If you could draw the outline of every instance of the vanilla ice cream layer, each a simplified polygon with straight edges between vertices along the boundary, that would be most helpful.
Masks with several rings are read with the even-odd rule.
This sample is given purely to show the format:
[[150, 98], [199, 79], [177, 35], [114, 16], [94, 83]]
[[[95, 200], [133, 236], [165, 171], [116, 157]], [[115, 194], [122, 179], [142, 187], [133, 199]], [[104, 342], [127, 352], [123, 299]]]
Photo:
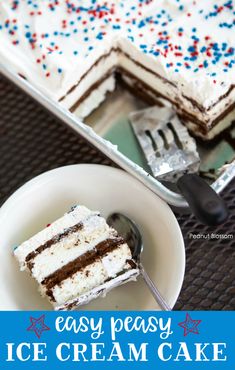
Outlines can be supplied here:
[[[158, 92], [166, 98], [183, 108], [183, 110], [209, 126], [224, 110], [234, 103], [235, 95], [235, 89], [232, 89], [228, 95], [221, 97], [222, 98], [205, 109], [202, 105], [202, 110], [198, 108], [194, 100], [191, 100], [190, 93], [187, 97], [177, 84], [171, 84], [166, 75], [166, 79], [159, 77], [160, 75], [156, 74], [157, 67], [152, 60], [144, 58], [140, 53], [136, 52], [129, 46], [127, 54], [121, 52], [113, 51], [108, 55], [101, 59], [98, 63], [94, 65], [88, 73], [72, 92], [67, 94], [61, 104], [69, 109], [81, 99], [87, 91], [92, 90], [92, 85], [99, 82], [102, 76], [109, 73], [116, 68], [120, 67], [125, 71], [129, 72], [140, 81], [149, 86], [151, 90]], [[114, 75], [110, 77], [95, 88], [81, 104], [73, 111], [79, 118], [83, 118], [87, 116], [104, 101], [108, 91], [113, 91], [115, 87]], [[123, 78], [130, 86], [132, 83], [131, 79], [126, 76], [124, 71]]]
[[97, 214], [99, 212], [92, 212], [87, 208], [83, 206], [76, 206], [71, 212], [67, 213], [62, 217], [54, 222], [48, 227], [41, 231], [37, 234], [31, 238], [20, 245], [14, 252], [15, 257], [19, 260], [21, 270], [24, 270], [26, 268], [25, 259], [29, 253], [33, 252], [40, 246], [44, 244], [48, 241], [60, 234], [65, 230], [83, 221], [87, 218]]
[[113, 229], [110, 229], [105, 220], [105, 219], [96, 215], [93, 215], [83, 221], [83, 228], [77, 232], [70, 234], [59, 242], [54, 244], [37, 255], [33, 260], [33, 267], [31, 272], [32, 276], [40, 282], [46, 277], [88, 251], [94, 249], [96, 245], [108, 238], [112, 237], [115, 233]]
[[83, 294], [68, 301], [64, 304], [59, 305], [56, 303], [54, 303], [54, 309], [57, 310], [73, 310], [82, 305], [88, 304], [91, 301], [99, 297], [105, 297], [108, 292], [114, 288], [126, 283], [130, 281], [136, 281], [136, 279], [139, 274], [139, 270], [137, 268], [135, 269], [131, 269], [126, 271], [112, 279], [107, 281], [100, 285]]
[[[106, 254], [103, 258], [97, 260], [80, 271], [69, 277], [55, 286], [52, 290], [53, 296], [55, 300], [57, 305], [59, 305], [72, 299], [93, 289], [93, 288], [102, 284], [108, 279], [116, 276], [118, 272], [120, 272], [131, 267], [125, 260], [131, 259], [131, 253], [129, 248], [127, 244], [123, 244], [111, 252]], [[45, 288], [41, 288], [46, 291], [46, 286]]]
[[86, 99], [83, 100], [73, 111], [74, 114], [81, 119], [85, 118], [86, 117], [95, 109], [99, 107], [102, 102], [106, 99], [107, 95], [107, 93], [114, 91], [116, 84], [115, 78], [114, 74], [111, 74], [110, 76], [101, 83], [94, 89], [91, 92]]

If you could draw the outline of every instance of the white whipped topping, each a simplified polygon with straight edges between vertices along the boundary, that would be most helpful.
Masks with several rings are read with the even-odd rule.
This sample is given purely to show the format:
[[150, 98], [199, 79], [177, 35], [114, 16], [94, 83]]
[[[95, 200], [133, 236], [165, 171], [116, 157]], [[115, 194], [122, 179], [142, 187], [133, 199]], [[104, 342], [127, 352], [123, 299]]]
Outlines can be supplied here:
[[226, 93], [231, 85], [235, 83], [234, 62], [234, 6], [232, 1], [221, 0], [217, 1], [209, 0], [205, 2], [188, 0], [158, 0], [140, 1], [136, 0], [99, 2], [88, 0], [78, 0], [73, 2], [62, 0], [56, 5], [54, 1], [48, 0], [41, 0], [13, 2], [9, 0], [5, 0], [0, 3], [0, 55], [3, 62], [12, 64], [17, 72], [23, 75], [30, 81], [48, 95], [57, 100], [66, 94], [69, 90], [89, 69], [100, 56], [109, 52], [112, 47], [119, 47], [130, 54], [132, 58], [136, 59], [176, 85], [180, 94], [192, 98], [206, 109], [216, 102], [220, 96]]

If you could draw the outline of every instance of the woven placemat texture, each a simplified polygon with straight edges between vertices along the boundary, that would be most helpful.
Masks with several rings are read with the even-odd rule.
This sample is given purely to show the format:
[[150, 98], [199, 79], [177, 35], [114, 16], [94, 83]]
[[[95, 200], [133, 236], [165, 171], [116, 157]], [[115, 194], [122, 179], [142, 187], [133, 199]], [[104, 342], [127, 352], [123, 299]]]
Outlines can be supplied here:
[[[43, 172], [60, 166], [78, 163], [96, 163], [108, 165], [114, 165], [110, 160], [67, 127], [52, 116], [35, 102], [2, 76], [0, 76], [0, 203], [2, 204], [17, 188], [30, 179]], [[225, 224], [215, 229], [204, 226], [197, 222], [193, 216], [176, 214], [183, 233], [186, 246], [186, 272], [184, 282], [180, 296], [175, 306], [177, 310], [235, 310], [235, 239], [193, 239], [192, 234], [233, 234], [235, 227], [235, 181], [232, 181], [223, 194], [230, 211], [229, 219]]]

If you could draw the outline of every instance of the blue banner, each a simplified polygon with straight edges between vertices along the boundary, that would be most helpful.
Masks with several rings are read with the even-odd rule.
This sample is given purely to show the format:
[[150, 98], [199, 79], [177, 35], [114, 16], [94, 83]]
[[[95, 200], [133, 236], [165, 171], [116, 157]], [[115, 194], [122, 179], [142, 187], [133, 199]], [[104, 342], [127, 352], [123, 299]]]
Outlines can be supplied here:
[[21, 312], [0, 312], [1, 325], [0, 346], [0, 369], [42, 369], [46, 368], [51, 369], [94, 369], [94, 363], [97, 369], [162, 369], [181, 369], [209, 369], [230, 370], [235, 369], [235, 337], [234, 330], [235, 312], [206, 312], [200, 311], [186, 312], [180, 311], [176, 312], [85, 312], [81, 311], [73, 312]]

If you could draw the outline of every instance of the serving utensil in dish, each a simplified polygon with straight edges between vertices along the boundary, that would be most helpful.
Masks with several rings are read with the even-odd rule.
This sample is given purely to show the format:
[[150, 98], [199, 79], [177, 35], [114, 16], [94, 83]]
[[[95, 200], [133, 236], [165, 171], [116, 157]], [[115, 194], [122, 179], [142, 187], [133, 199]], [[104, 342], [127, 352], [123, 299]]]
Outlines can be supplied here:
[[[130, 159], [119, 150], [118, 149], [117, 145], [114, 145], [97, 134], [93, 129], [82, 122], [73, 114], [56, 102], [46, 96], [35, 88], [27, 81], [21, 77], [13, 70], [9, 67], [0, 63], [0, 72], [33, 98], [38, 101], [41, 105], [83, 137], [121, 167], [131, 174], [156, 194], [169, 204], [176, 207], [188, 209], [188, 203], [184, 197], [176, 192], [169, 189], [152, 176], [141, 166]], [[222, 191], [235, 175], [235, 161], [225, 166], [219, 177], [215, 180], [211, 186], [218, 194]]]

